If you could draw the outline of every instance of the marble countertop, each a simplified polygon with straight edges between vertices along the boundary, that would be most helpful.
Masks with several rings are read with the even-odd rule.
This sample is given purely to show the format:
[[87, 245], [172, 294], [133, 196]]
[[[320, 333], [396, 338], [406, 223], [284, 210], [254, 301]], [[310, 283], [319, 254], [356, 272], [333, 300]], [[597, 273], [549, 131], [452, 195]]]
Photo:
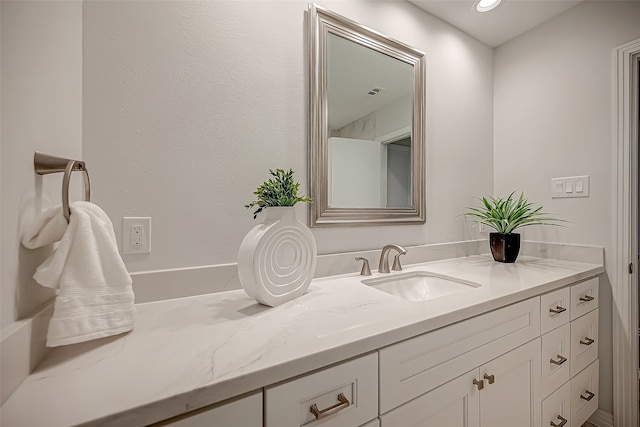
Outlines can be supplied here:
[[354, 274], [314, 279], [306, 295], [274, 308], [260, 306], [241, 290], [189, 297], [137, 305], [138, 314], [134, 331], [125, 335], [55, 349], [2, 406], [2, 427], [30, 426], [113, 425], [139, 426], [149, 424], [332, 364], [438, 328], [602, 273], [603, 265], [561, 261], [523, 256], [514, 264], [495, 263], [490, 256], [480, 255], [412, 265], [403, 271], [425, 270], [479, 283], [482, 287], [424, 302], [407, 301], [361, 284], [361, 276]]

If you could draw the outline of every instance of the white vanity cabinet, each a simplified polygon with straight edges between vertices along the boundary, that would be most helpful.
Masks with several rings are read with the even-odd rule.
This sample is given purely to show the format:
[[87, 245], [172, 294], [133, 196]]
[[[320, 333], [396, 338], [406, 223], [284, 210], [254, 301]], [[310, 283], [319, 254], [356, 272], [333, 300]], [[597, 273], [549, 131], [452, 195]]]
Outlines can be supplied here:
[[539, 399], [536, 394], [539, 387], [540, 348], [539, 337], [476, 368], [381, 416], [381, 427], [407, 426], [422, 427], [476, 427], [511, 426], [530, 426], [539, 425], [538, 414]]
[[162, 426], [179, 427], [229, 427], [233, 426], [252, 427], [261, 427], [263, 419], [263, 399], [261, 391], [248, 396], [201, 409], [154, 425], [158, 427]]
[[598, 279], [594, 278], [458, 322], [383, 348], [371, 353], [279, 383], [267, 386], [256, 394], [207, 410], [201, 410], [164, 423], [173, 427], [209, 426], [278, 427], [489, 427], [506, 426], [529, 427], [579, 427], [597, 410], [598, 374]]
[[[387, 347], [380, 350], [380, 413], [385, 413], [468, 372], [472, 369], [477, 368], [540, 336], [540, 297], [535, 297], [497, 310], [474, 317]], [[477, 378], [484, 386], [489, 387], [489, 380]], [[492, 375], [490, 371], [484, 370], [480, 374]]]
[[541, 296], [541, 311], [542, 325], [549, 324], [549, 328], [543, 328], [542, 343], [542, 426], [569, 427], [580, 427], [596, 410], [598, 406], [599, 367], [598, 354], [598, 319], [599, 315], [598, 304], [598, 278], [593, 278]]
[[496, 426], [541, 427], [552, 426], [579, 427], [597, 410], [598, 372], [598, 278], [593, 278], [422, 335], [380, 350], [380, 397], [381, 427], [408, 425], [419, 427], [438, 426], [492, 427]]

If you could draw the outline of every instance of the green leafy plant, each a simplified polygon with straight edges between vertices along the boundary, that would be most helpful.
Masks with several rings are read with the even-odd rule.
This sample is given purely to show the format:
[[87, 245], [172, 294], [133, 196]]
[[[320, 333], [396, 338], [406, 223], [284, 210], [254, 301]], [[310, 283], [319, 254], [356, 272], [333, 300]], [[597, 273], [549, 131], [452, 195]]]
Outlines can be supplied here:
[[245, 208], [250, 208], [257, 207], [253, 214], [255, 220], [258, 214], [265, 209], [269, 207], [284, 206], [293, 206], [299, 202], [305, 202], [312, 203], [312, 199], [302, 196], [298, 196], [298, 191], [300, 184], [295, 182], [293, 176], [294, 172], [291, 168], [286, 172], [282, 169], [277, 169], [274, 171], [270, 169], [269, 172], [273, 177], [262, 183], [253, 194], [257, 196], [257, 200], [255, 200], [246, 205]]
[[497, 198], [491, 197], [488, 199], [484, 197], [480, 199], [483, 205], [482, 207], [466, 207], [467, 211], [465, 215], [474, 219], [477, 224], [484, 224], [494, 229], [499, 233], [510, 234], [517, 228], [532, 225], [551, 225], [558, 226], [557, 222], [562, 222], [564, 221], [552, 217], [548, 214], [542, 211], [542, 206], [536, 207], [534, 203], [529, 202], [521, 192], [519, 198], [514, 198], [514, 191], [506, 198]]

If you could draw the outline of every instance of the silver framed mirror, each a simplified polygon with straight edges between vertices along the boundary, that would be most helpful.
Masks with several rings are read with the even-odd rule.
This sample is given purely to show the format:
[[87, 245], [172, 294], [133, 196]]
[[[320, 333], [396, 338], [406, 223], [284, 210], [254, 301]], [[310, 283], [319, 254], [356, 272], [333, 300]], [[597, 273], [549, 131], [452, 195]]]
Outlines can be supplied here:
[[314, 202], [310, 206], [310, 223], [311, 227], [424, 224], [426, 210], [425, 177], [425, 54], [418, 50], [314, 4], [309, 4], [309, 172], [310, 196]]

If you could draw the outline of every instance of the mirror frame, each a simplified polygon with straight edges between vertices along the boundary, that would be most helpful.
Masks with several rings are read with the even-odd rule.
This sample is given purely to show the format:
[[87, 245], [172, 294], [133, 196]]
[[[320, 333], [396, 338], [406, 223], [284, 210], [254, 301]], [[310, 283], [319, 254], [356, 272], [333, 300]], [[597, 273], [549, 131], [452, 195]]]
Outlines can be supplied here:
[[[311, 227], [357, 226], [418, 224], [425, 224], [426, 203], [425, 132], [425, 54], [416, 49], [310, 2], [309, 7], [309, 172], [310, 196], [313, 200], [309, 212], [309, 222]], [[412, 167], [412, 196], [413, 206], [406, 208], [334, 208], [328, 206], [328, 99], [327, 76], [327, 40], [329, 32], [409, 64], [413, 67]]]

